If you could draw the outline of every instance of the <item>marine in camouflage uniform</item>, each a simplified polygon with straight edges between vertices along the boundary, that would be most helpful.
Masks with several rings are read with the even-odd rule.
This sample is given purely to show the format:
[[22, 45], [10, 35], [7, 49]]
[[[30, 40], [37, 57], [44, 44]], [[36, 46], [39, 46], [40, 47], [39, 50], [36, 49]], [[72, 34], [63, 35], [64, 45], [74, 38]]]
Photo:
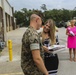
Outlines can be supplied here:
[[22, 40], [22, 46], [21, 59], [21, 66], [23, 71], [25, 75], [43, 75], [39, 70], [35, 64], [35, 62], [33, 60], [32, 54], [32, 50], [38, 50], [39, 49], [42, 57], [43, 59], [43, 50], [41, 48], [40, 38], [37, 32], [33, 27], [29, 26], [25, 33], [24, 34]]

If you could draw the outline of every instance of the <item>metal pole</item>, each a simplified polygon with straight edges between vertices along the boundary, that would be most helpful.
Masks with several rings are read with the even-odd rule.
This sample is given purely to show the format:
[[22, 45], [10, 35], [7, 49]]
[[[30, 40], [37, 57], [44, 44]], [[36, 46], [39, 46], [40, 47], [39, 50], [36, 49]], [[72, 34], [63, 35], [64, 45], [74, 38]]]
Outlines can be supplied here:
[[12, 49], [12, 41], [10, 40], [8, 40], [8, 45], [9, 55], [9, 59], [11, 62], [13, 58]]

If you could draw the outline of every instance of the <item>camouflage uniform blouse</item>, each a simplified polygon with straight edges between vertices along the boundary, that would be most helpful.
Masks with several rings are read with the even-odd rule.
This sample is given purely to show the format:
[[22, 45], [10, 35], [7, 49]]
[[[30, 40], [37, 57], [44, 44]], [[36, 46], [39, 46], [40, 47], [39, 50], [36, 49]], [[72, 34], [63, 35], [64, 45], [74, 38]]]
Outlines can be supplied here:
[[41, 48], [41, 45], [40, 38], [37, 32], [33, 27], [29, 26], [25, 33], [24, 34], [22, 40], [22, 46], [21, 59], [21, 66], [23, 71], [25, 75], [43, 75], [39, 70], [35, 64], [34, 60], [33, 62], [32, 52], [30, 51], [34, 50], [38, 50], [36, 49], [40, 50], [41, 56], [43, 56], [43, 52]]

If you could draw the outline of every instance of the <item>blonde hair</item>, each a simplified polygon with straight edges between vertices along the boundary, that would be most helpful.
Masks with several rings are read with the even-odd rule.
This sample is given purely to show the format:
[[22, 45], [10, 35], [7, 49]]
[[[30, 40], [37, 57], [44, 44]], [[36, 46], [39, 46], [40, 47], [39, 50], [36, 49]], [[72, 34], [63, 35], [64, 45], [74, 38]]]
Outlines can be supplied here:
[[70, 26], [72, 24], [69, 22], [67, 22], [67, 26]]
[[[48, 33], [49, 37], [51, 41], [51, 45], [54, 45], [56, 43], [55, 36], [55, 22], [51, 19], [49, 19], [45, 22], [50, 24], [50, 31]], [[42, 39], [44, 40], [45, 37], [44, 34], [43, 32]]]

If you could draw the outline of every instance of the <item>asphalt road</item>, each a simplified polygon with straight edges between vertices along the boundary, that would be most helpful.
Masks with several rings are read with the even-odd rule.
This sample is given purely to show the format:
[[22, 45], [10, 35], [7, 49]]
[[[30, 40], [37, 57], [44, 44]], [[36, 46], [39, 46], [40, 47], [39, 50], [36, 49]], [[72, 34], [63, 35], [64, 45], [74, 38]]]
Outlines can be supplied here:
[[[21, 41], [23, 34], [26, 30], [28, 28], [20, 28], [15, 30], [14, 30], [7, 33], [7, 40], [12, 40], [13, 46], [13, 50], [12, 48], [13, 52], [13, 60], [11, 61], [9, 61], [9, 51], [7, 46], [0, 54], [0, 75], [23, 75], [23, 74], [20, 64], [21, 50]], [[67, 48], [63, 51], [58, 53], [59, 60], [59, 64], [58, 75], [76, 75], [76, 62], [70, 62], [69, 59], [69, 53]], [[59, 28], [58, 37], [59, 35], [59, 40], [60, 44], [66, 45], [67, 36], [65, 34], [66, 29], [64, 28]], [[43, 29], [39, 30], [39, 31], [43, 31], [41, 30]]]

